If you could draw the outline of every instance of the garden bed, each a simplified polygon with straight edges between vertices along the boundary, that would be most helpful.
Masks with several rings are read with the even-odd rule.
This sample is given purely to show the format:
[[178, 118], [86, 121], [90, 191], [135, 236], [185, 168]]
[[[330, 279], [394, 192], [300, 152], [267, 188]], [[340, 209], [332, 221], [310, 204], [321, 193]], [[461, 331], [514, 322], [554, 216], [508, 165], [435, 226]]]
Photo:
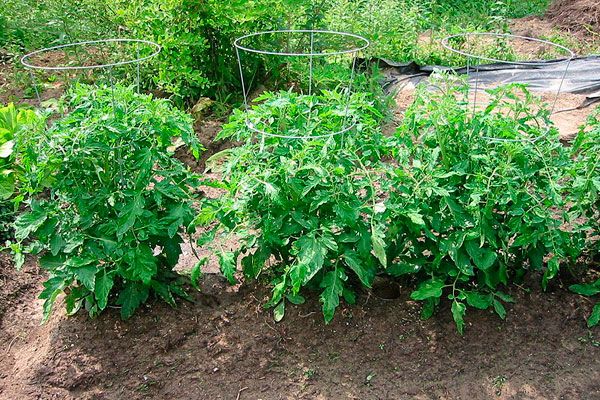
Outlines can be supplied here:
[[469, 310], [467, 318], [468, 328], [463, 337], [457, 335], [448, 309], [426, 322], [419, 319], [420, 305], [407, 298], [411, 290], [402, 288], [400, 299], [384, 300], [366, 292], [360, 293], [356, 306], [345, 307], [330, 325], [324, 325], [317, 299], [312, 297], [305, 305], [288, 309], [285, 320], [277, 324], [262, 306], [266, 291], [243, 286], [235, 292], [217, 275], [207, 275], [202, 283], [203, 293], [194, 295], [195, 303], [183, 303], [174, 311], [163, 303], [152, 303], [124, 323], [115, 309], [90, 322], [83, 313], [69, 319], [57, 312], [46, 325], [40, 326], [41, 306], [35, 299], [40, 289], [41, 281], [34, 260], [30, 260], [22, 273], [17, 273], [4, 255], [0, 255], [0, 304], [8, 304], [0, 323], [0, 398], [7, 399], [184, 399], [336, 399], [427, 399], [436, 398], [467, 399], [506, 399], [595, 398], [600, 395], [600, 337], [585, 328], [585, 319], [591, 308], [590, 300], [567, 292], [558, 281], [549, 294], [536, 288], [530, 293], [515, 287], [511, 293], [517, 301], [510, 309], [505, 322], [488, 311]]

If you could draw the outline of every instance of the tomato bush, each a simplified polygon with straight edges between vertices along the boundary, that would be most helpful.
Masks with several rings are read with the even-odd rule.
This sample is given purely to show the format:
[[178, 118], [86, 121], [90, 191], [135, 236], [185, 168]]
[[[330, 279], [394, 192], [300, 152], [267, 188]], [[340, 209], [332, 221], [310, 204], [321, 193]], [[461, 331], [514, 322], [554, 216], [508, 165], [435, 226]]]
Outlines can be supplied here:
[[198, 157], [201, 148], [193, 131], [190, 117], [174, 108], [168, 101], [137, 94], [130, 87], [100, 88], [78, 85], [68, 92], [63, 101], [66, 114], [26, 144], [22, 160], [31, 186], [46, 187], [28, 200], [29, 211], [19, 216], [15, 223], [15, 232], [18, 243], [11, 246], [17, 255], [17, 263], [22, 263], [22, 253], [40, 253], [40, 266], [50, 273], [40, 297], [44, 300], [44, 318], [48, 317], [58, 295], [64, 293], [67, 310], [70, 314], [83, 307], [92, 315], [97, 315], [110, 304], [121, 306], [121, 316], [128, 318], [152, 293], [174, 306], [176, 296], [187, 296], [182, 287], [183, 279], [173, 272], [181, 251], [181, 243], [195, 214], [196, 196], [191, 188], [199, 184], [199, 178], [174, 157], [169, 148], [174, 137], [181, 137]]

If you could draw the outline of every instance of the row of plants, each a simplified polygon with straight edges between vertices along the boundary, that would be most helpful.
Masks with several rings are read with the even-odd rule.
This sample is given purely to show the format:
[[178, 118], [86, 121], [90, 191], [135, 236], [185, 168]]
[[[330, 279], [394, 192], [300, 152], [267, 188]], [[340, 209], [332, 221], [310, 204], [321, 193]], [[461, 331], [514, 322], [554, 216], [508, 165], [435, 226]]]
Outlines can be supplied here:
[[[302, 121], [308, 113], [316, 124], [321, 115], [311, 107], [320, 103], [333, 105], [328, 113], [343, 115], [344, 107], [335, 91], [313, 96], [285, 93], [264, 96], [268, 100], [252, 108], [247, 115], [235, 113], [219, 137], [245, 141], [244, 145], [213, 156], [213, 168], [218, 169], [229, 192], [224, 198], [205, 204], [197, 222], [207, 224], [216, 219], [221, 225], [206, 233], [203, 244], [220, 232], [241, 238], [242, 245], [235, 253], [218, 250], [223, 271], [233, 283], [236, 261], [240, 259], [245, 279], [261, 279], [273, 286], [271, 302], [276, 320], [283, 318], [286, 302], [301, 303], [306, 289], [320, 290], [325, 321], [330, 321], [342, 298], [352, 304], [361, 287], [370, 288], [376, 275], [389, 275], [417, 286], [410, 297], [423, 302], [423, 317], [430, 317], [442, 299], [448, 297], [458, 329], [462, 333], [467, 306], [482, 309], [493, 308], [502, 319], [506, 314], [504, 303], [513, 301], [505, 290], [513, 283], [522, 284], [527, 274], [539, 272], [544, 290], [560, 271], [578, 276], [574, 267], [582, 256], [596, 255], [599, 214], [597, 130], [582, 132], [571, 150], [562, 146], [545, 108], [521, 85], [508, 85], [488, 92], [491, 97], [489, 107], [474, 112], [466, 100], [468, 85], [445, 75], [434, 79], [432, 88], [422, 86], [394, 136], [386, 137], [379, 130], [380, 115], [368, 94], [356, 94], [351, 97], [350, 113], [358, 123], [352, 134], [323, 137], [318, 132], [304, 131], [310, 138], [298, 140], [266, 136], [258, 141], [246, 122], [270, 120], [273, 115], [286, 116], [291, 121]], [[596, 294], [597, 284], [572, 286], [579, 294]], [[590, 326], [598, 323], [598, 306], [589, 318]]]
[[[421, 86], [399, 129], [392, 135], [383, 135], [380, 126], [385, 114], [375, 91], [351, 94], [333, 88], [310, 96], [291, 92], [265, 93], [249, 111], [234, 113], [217, 138], [244, 142], [213, 156], [207, 165], [222, 176], [213, 181], [193, 173], [173, 155], [172, 141], [180, 136], [197, 158], [202, 150], [194, 134], [190, 117], [174, 108], [168, 101], [137, 94], [129, 87], [103, 88], [77, 85], [60, 101], [63, 114], [45, 129], [30, 129], [16, 136], [14, 165], [18, 166], [20, 192], [12, 203], [27, 207], [15, 221], [15, 240], [8, 243], [20, 267], [26, 253], [38, 254], [41, 267], [50, 273], [42, 294], [45, 319], [61, 293], [70, 314], [84, 307], [93, 317], [110, 306], [118, 307], [125, 319], [147, 300], [157, 297], [174, 306], [177, 297], [188, 298], [185, 283], [197, 284], [205, 259], [199, 261], [186, 278], [174, 272], [184, 238], [200, 230], [199, 245], [213, 247], [224, 276], [231, 282], [257, 279], [272, 288], [271, 305], [276, 321], [284, 317], [286, 303], [301, 304], [307, 291], [318, 290], [326, 323], [332, 320], [341, 301], [351, 304], [364, 289], [371, 287], [376, 276], [385, 274], [415, 287], [410, 297], [423, 303], [423, 316], [428, 318], [446, 297], [459, 331], [463, 331], [467, 307], [493, 310], [504, 319], [510, 284], [522, 284], [527, 274], [540, 274], [544, 289], [562, 272], [580, 280], [571, 290], [584, 295], [596, 295], [600, 286], [591, 268], [584, 275], [575, 267], [581, 258], [598, 256], [599, 117], [592, 118], [570, 149], [562, 146], [543, 106], [521, 85], [509, 85], [490, 91], [490, 106], [473, 111], [466, 101], [467, 83], [452, 76], [434, 77], [431, 87]], [[219, 199], [200, 198], [197, 188], [208, 185], [222, 188], [227, 192]], [[268, 133], [284, 132], [301, 133], [305, 140], [255, 134], [248, 122]], [[218, 246], [221, 237], [236, 236], [241, 246], [231, 252]], [[600, 307], [596, 306], [587, 323], [597, 325]], [[342, 134], [334, 134], [349, 126], [354, 129]]]

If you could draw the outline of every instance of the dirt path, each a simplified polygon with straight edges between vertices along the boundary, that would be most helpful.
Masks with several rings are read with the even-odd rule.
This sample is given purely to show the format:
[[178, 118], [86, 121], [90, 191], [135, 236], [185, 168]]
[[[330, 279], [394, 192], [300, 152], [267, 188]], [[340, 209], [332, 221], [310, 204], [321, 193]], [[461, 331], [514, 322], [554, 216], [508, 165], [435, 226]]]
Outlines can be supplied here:
[[114, 310], [95, 320], [87, 320], [84, 314], [66, 318], [60, 309], [46, 326], [39, 326], [41, 306], [35, 298], [40, 289], [40, 278], [33, 263], [29, 261], [23, 273], [15, 273], [4, 256], [0, 268], [0, 302], [4, 310], [0, 331], [0, 399], [234, 399], [330, 399], [600, 399], [600, 330], [586, 330], [584, 318], [591, 308], [590, 301], [559, 289], [549, 293], [513, 291], [518, 303], [510, 308], [506, 322], [488, 312], [468, 310], [466, 336], [461, 337], [455, 332], [447, 305], [430, 321], [419, 320], [419, 306], [407, 298], [410, 289], [403, 289], [400, 299], [386, 301], [365, 293], [360, 295], [356, 306], [342, 308], [331, 325], [324, 325], [316, 298], [301, 306], [289, 306], [284, 321], [277, 325], [261, 305], [267, 293], [262, 289], [243, 286], [239, 292], [233, 292], [215, 275], [207, 275], [203, 283], [204, 293], [195, 295], [196, 303], [182, 303], [175, 311], [161, 303], [151, 304], [127, 322], [121, 321]]

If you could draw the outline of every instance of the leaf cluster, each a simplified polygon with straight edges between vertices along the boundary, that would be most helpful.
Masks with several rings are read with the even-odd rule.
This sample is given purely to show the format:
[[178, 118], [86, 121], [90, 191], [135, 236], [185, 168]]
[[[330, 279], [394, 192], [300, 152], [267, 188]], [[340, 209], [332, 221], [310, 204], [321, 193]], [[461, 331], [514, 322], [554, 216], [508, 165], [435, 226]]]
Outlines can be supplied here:
[[29, 211], [19, 216], [15, 224], [17, 243], [11, 246], [16, 254], [18, 263], [22, 263], [24, 253], [40, 254], [40, 266], [50, 273], [39, 298], [45, 299], [43, 317], [47, 318], [58, 295], [64, 293], [68, 313], [73, 313], [84, 306], [92, 316], [98, 314], [110, 304], [120, 306], [122, 317], [127, 318], [153, 294], [174, 305], [176, 296], [185, 296], [180, 280], [173, 270], [178, 260], [184, 235], [194, 231], [189, 225], [195, 216], [197, 200], [192, 188], [199, 184], [199, 178], [174, 157], [171, 149], [173, 138], [181, 137], [197, 158], [201, 148], [193, 131], [191, 117], [173, 108], [169, 102], [138, 94], [131, 87], [97, 88], [77, 84], [63, 99], [66, 115], [56, 121], [46, 130], [24, 143], [20, 162], [24, 166], [30, 187], [38, 191], [28, 199]]
[[[475, 109], [467, 100], [468, 87], [465, 81], [444, 75], [432, 78], [430, 86], [421, 86], [396, 133], [386, 138], [377, 127], [381, 117], [368, 94], [353, 94], [349, 114], [358, 127], [346, 135], [317, 138], [319, 129], [327, 131], [342, 123], [331, 111], [341, 104], [339, 93], [332, 91], [310, 96], [291, 93], [265, 94], [251, 110], [234, 114], [220, 136], [246, 141], [244, 145], [214, 156], [213, 162], [223, 174], [228, 195], [212, 204], [197, 219], [204, 223], [218, 218], [221, 229], [241, 236], [243, 246], [221, 258], [224, 273], [234, 283], [237, 261], [240, 257], [246, 279], [268, 277], [274, 290], [269, 305], [275, 307], [276, 320], [284, 316], [285, 302], [302, 303], [302, 287], [320, 290], [325, 320], [330, 321], [342, 298], [352, 304], [356, 287], [370, 287], [376, 274], [384, 274], [416, 284], [412, 298], [424, 302], [423, 317], [430, 317], [443, 297], [449, 297], [458, 329], [462, 333], [467, 306], [493, 310], [503, 319], [506, 314], [504, 303], [514, 301], [504, 292], [511, 283], [522, 283], [526, 274], [540, 273], [543, 288], [582, 254], [597, 251], [593, 237], [597, 232], [597, 197], [586, 196], [597, 177], [597, 154], [593, 137], [583, 133], [572, 151], [561, 145], [546, 108], [522, 85], [507, 85], [488, 91], [489, 105]], [[263, 131], [306, 132], [304, 139], [253, 136], [247, 125], [261, 122]]]

